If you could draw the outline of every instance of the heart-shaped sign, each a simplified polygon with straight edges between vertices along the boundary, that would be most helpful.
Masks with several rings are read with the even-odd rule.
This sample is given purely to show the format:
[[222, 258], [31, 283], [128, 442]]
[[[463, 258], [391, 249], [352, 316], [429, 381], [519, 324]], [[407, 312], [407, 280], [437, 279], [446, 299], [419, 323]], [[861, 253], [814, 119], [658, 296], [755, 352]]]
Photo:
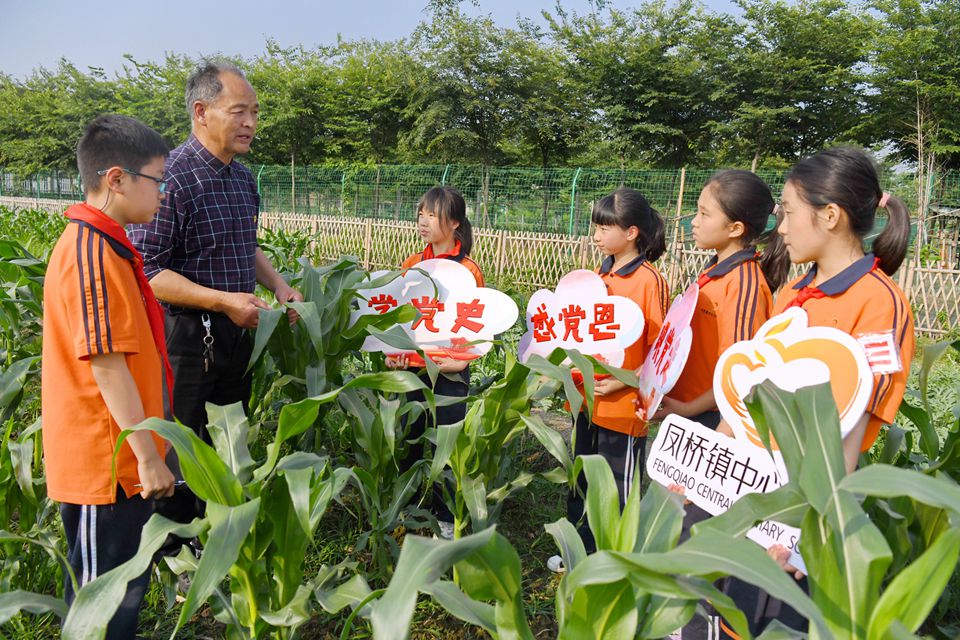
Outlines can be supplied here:
[[652, 419], [664, 396], [673, 388], [685, 366], [692, 343], [692, 331], [690, 326], [696, 307], [699, 295], [699, 286], [697, 282], [693, 282], [682, 295], [678, 296], [670, 307], [653, 347], [649, 350], [639, 373], [638, 406], [643, 410], [646, 420]]
[[642, 334], [645, 321], [642, 311], [635, 301], [623, 296], [610, 295], [601, 276], [589, 270], [576, 270], [561, 277], [554, 292], [543, 288], [534, 293], [529, 300], [526, 313], [527, 331], [521, 338], [518, 348], [518, 359], [525, 363], [534, 354], [546, 357], [556, 348], [572, 349], [616, 367], [623, 365], [625, 350], [637, 341]]
[[[857, 340], [840, 330], [828, 327], [809, 327], [807, 313], [802, 308], [793, 307], [765, 322], [753, 339], [734, 344], [721, 355], [714, 373], [714, 392], [720, 412], [737, 437], [763, 447], [759, 435], [743, 400], [754, 386], [767, 379], [788, 391], [829, 381], [840, 417], [841, 432], [844, 436], [852, 430], [865, 411], [873, 388], [873, 377], [866, 355]], [[776, 443], [771, 442], [773, 449], [778, 450]]]

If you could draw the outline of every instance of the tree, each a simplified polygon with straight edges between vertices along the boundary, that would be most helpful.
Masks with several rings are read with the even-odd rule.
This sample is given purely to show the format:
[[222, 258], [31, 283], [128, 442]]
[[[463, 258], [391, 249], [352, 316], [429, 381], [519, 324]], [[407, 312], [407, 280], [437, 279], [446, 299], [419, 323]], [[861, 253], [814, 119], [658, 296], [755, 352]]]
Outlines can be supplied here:
[[21, 83], [6, 76], [0, 78], [0, 163], [25, 174], [47, 169], [75, 169], [75, 148], [85, 126], [97, 115], [118, 111], [115, 88], [100, 69], [91, 68], [89, 74], [82, 73], [66, 60], [61, 60], [55, 72], [41, 68]]
[[341, 159], [380, 164], [398, 160], [398, 139], [409, 126], [409, 105], [418, 71], [418, 66], [405, 40], [387, 43], [369, 40], [341, 42], [330, 51], [331, 64], [336, 71], [336, 90], [330, 98], [334, 105], [335, 118], [332, 124], [341, 140]]
[[[842, 0], [813, 0], [796, 4], [778, 0], [737, 0], [744, 12], [742, 19], [719, 37], [731, 39], [732, 45], [711, 63], [718, 89], [714, 97], [722, 106], [711, 128], [726, 143], [728, 156], [734, 161], [750, 161], [755, 168], [765, 157], [772, 156], [791, 161], [815, 152], [832, 142], [850, 137], [863, 112], [865, 68], [872, 23], [860, 10], [852, 9]], [[715, 22], [710, 30], [719, 28]]]
[[501, 145], [511, 111], [515, 108], [520, 78], [516, 62], [506, 45], [516, 34], [496, 26], [489, 16], [471, 20], [454, 8], [435, 16], [432, 22], [420, 24], [412, 39], [412, 48], [425, 66], [418, 78], [406, 113], [411, 120], [411, 128], [401, 136], [401, 149], [407, 158], [413, 157], [438, 162], [476, 162], [488, 165], [498, 164], [505, 157]]
[[902, 159], [916, 161], [919, 168], [926, 167], [960, 168], [960, 4], [952, 0], [878, 0], [872, 5], [880, 14], [878, 33], [870, 58], [871, 74], [870, 79], [871, 91], [867, 101], [869, 117], [861, 129], [864, 138], [875, 142], [892, 144]]
[[298, 165], [320, 162], [339, 155], [339, 142], [333, 135], [329, 124], [334, 115], [331, 97], [336, 90], [334, 73], [318, 52], [307, 51], [301, 47], [283, 48], [273, 41], [268, 41], [266, 54], [248, 64], [247, 76], [259, 96], [260, 112], [256, 142], [251, 153], [251, 162]]
[[612, 155], [622, 167], [628, 162], [680, 167], [695, 158], [703, 130], [702, 89], [698, 67], [690, 49], [683, 44], [697, 26], [698, 14], [691, 0], [683, 0], [670, 7], [662, 0], [645, 4], [630, 13], [611, 10], [606, 21], [595, 11], [583, 16], [561, 12], [548, 18], [553, 36], [571, 63], [570, 72], [591, 106], [590, 118], [599, 138], [593, 146], [608, 163]]

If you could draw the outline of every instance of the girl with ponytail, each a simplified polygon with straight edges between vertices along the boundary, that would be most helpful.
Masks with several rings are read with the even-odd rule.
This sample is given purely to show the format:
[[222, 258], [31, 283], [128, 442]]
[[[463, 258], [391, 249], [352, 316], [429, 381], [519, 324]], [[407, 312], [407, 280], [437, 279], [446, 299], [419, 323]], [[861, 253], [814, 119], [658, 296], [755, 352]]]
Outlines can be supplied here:
[[[627, 297], [635, 302], [643, 313], [645, 322], [643, 331], [637, 341], [625, 350], [622, 368], [638, 371], [657, 338], [667, 310], [669, 288], [663, 276], [654, 264], [666, 250], [664, 220], [640, 192], [629, 188], [621, 188], [595, 202], [591, 218], [595, 226], [594, 243], [604, 258], [597, 270], [610, 295]], [[634, 483], [643, 476], [647, 424], [635, 414], [636, 390], [610, 376], [596, 381], [594, 387], [595, 399], [592, 416], [581, 410], [575, 417], [574, 455], [599, 454], [609, 463], [618, 489], [621, 510]], [[582, 523], [578, 529], [587, 551], [592, 553], [597, 547], [586, 521], [584, 499], [587, 490], [585, 476], [578, 477], [579, 491], [570, 491], [567, 504], [569, 522]], [[564, 571], [561, 556], [555, 555], [548, 559], [547, 566], [554, 571]]]
[[[698, 278], [700, 291], [692, 322], [692, 343], [686, 366], [669, 397], [665, 397], [655, 417], [660, 419], [672, 413], [687, 417], [714, 430], [722, 423], [713, 392], [713, 374], [720, 356], [732, 344], [752, 337], [769, 316], [773, 305], [772, 294], [784, 281], [789, 265], [789, 258], [771, 220], [777, 207], [770, 189], [755, 173], [742, 170], [725, 170], [712, 175], [703, 188], [697, 201], [697, 213], [692, 222], [693, 238], [698, 248], [712, 250], [715, 254]], [[696, 616], [681, 630], [681, 639], [710, 637], [717, 625], [717, 614], [708, 603], [702, 602], [708, 618]], [[691, 526], [710, 517], [705, 510], [687, 503], [681, 539], [687, 539]], [[765, 245], [762, 255], [757, 249], [760, 243]]]
[[[713, 393], [713, 372], [721, 354], [734, 343], [751, 337], [768, 318], [772, 307], [772, 294], [782, 283], [789, 268], [789, 258], [774, 226], [768, 227], [776, 207], [770, 188], [754, 173], [743, 170], [724, 170], [713, 175], [702, 189], [697, 205], [697, 213], [692, 222], [693, 237], [697, 247], [716, 252], [699, 278], [700, 294], [692, 323], [693, 341], [686, 366], [669, 397], [665, 398], [655, 417], [661, 419], [671, 413], [687, 417], [715, 429], [721, 420]], [[765, 245], [762, 255], [757, 249], [760, 243]]]
[[[875, 164], [861, 149], [838, 146], [802, 160], [790, 170], [783, 192], [783, 218], [778, 229], [794, 263], [814, 263], [809, 272], [785, 286], [776, 300], [774, 315], [796, 305], [807, 311], [810, 326], [833, 326], [857, 338], [869, 335], [885, 335], [898, 352], [899, 371], [875, 374], [873, 395], [861, 422], [843, 441], [848, 472], [855, 467], [860, 452], [869, 450], [877, 438], [882, 424], [892, 424], [903, 396], [915, 342], [913, 320], [908, 300], [891, 278], [904, 260], [910, 240], [910, 213], [901, 199], [881, 191]], [[874, 240], [871, 253], [864, 250], [865, 239], [873, 228], [877, 211], [884, 208], [889, 216], [886, 228]]]
[[[842, 443], [847, 473], [857, 468], [859, 455], [872, 447], [883, 425], [893, 423], [903, 397], [915, 344], [914, 327], [909, 302], [891, 278], [905, 258], [910, 238], [910, 215], [903, 201], [881, 190], [874, 162], [860, 149], [840, 146], [803, 159], [790, 170], [782, 195], [782, 218], [778, 228], [793, 263], [814, 263], [806, 274], [786, 284], [780, 292], [773, 309], [774, 316], [792, 307], [801, 307], [807, 313], [809, 326], [832, 326], [858, 338], [885, 345], [882, 361], [867, 350], [867, 357], [874, 371], [873, 391], [864, 414]], [[753, 634], [760, 634], [774, 619], [792, 629], [806, 630], [806, 620], [796, 611], [752, 585], [731, 577], [724, 584], [724, 591], [747, 616]], [[776, 544], [767, 551], [807, 589], [806, 577], [786, 562], [791, 552]], [[865, 240], [873, 228], [877, 209], [885, 209], [890, 219], [885, 229], [874, 240], [871, 253], [865, 250]], [[724, 620], [720, 620], [721, 638], [736, 638]]]

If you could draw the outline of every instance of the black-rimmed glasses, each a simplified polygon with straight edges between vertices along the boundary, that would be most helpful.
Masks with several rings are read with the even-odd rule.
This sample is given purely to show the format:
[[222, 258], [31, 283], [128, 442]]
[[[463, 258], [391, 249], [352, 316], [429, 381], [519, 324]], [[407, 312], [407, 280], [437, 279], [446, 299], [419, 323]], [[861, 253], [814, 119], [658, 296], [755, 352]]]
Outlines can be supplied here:
[[[167, 188], [168, 184], [166, 180], [145, 174], [132, 170], [126, 168], [122, 168], [122, 171], [128, 174], [149, 179], [157, 183], [159, 193], [164, 194]], [[108, 169], [98, 170], [97, 175], [103, 176], [110, 170]]]

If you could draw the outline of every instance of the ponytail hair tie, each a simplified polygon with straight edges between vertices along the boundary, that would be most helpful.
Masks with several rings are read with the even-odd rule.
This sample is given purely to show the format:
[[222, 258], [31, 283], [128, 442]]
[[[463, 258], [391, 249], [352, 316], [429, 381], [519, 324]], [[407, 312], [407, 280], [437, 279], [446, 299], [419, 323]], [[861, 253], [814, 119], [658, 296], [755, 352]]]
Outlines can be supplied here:
[[878, 204], [878, 208], [886, 208], [891, 194], [887, 192], [883, 192]]

